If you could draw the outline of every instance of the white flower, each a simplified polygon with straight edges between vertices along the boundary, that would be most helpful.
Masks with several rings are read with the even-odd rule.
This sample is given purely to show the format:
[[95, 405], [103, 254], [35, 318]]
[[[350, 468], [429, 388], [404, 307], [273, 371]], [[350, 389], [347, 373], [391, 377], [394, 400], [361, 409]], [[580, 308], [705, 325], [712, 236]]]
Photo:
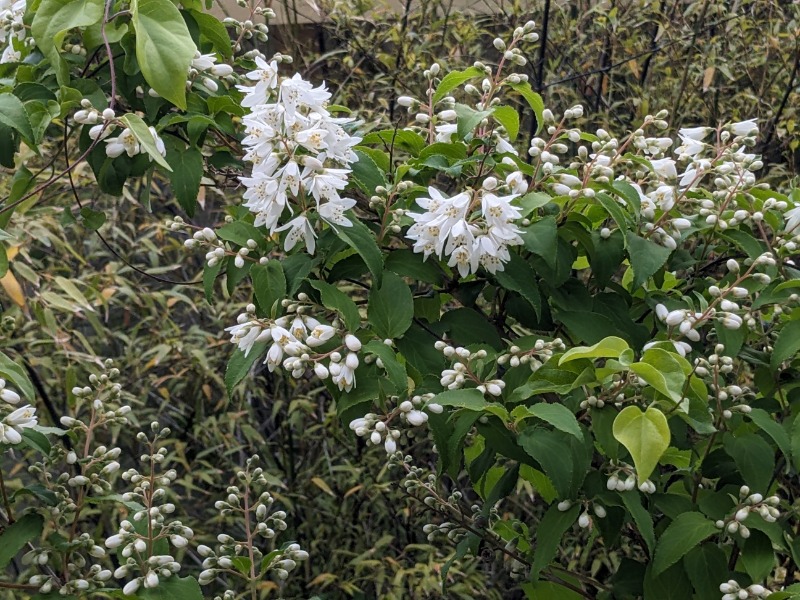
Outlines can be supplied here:
[[117, 137], [111, 137], [106, 139], [106, 154], [113, 159], [125, 153], [131, 158], [140, 152], [140, 146], [133, 132], [126, 127]]
[[756, 119], [750, 119], [750, 120], [733, 123], [728, 126], [735, 136], [739, 136], [758, 135], [758, 127]]
[[320, 206], [319, 211], [320, 216], [327, 222], [332, 225], [339, 225], [347, 227], [352, 227], [352, 222], [343, 213], [356, 205], [356, 201], [351, 199], [339, 199], [332, 200]]
[[35, 412], [35, 408], [29, 405], [17, 409], [5, 417], [0, 425], [0, 441], [4, 443], [15, 444], [19, 443], [23, 440], [21, 434], [23, 429], [35, 426], [38, 422]]
[[4, 379], [0, 379], [0, 399], [11, 404], [17, 404], [21, 399], [19, 395], [14, 391], [10, 389], [6, 388], [6, 383]]
[[796, 229], [797, 229], [800, 224], [800, 204], [799, 204], [784, 213], [785, 222], [784, 231], [789, 232], [797, 233]]
[[284, 250], [288, 252], [300, 241], [302, 240], [310, 254], [314, 254], [315, 250], [316, 235], [309, 221], [303, 214], [289, 221], [286, 225], [280, 227], [275, 230], [277, 232], [289, 230], [284, 242]]
[[685, 141], [690, 140], [701, 142], [707, 137], [712, 128], [700, 126], [702, 127], [682, 128], [678, 132], [680, 137]]
[[653, 160], [650, 161], [655, 173], [664, 179], [673, 180], [677, 178], [677, 172], [674, 159], [664, 158], [663, 159]]
[[150, 126], [149, 129], [150, 132], [153, 137], [154, 143], [158, 152], [163, 156], [166, 156], [166, 150], [165, 145], [163, 141], [158, 134], [154, 127]]

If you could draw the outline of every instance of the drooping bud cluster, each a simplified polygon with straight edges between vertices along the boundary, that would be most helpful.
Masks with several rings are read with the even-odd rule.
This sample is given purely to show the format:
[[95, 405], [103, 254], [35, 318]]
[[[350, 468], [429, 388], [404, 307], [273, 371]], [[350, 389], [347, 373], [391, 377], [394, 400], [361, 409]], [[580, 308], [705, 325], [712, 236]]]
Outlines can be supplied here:
[[[323, 221], [334, 227], [351, 227], [353, 222], [344, 214], [356, 204], [354, 200], [341, 197], [339, 193], [348, 183], [349, 165], [358, 159], [352, 148], [361, 140], [347, 134], [343, 128], [354, 120], [347, 118], [333, 118], [326, 108], [331, 95], [323, 86], [315, 88], [298, 74], [281, 80], [278, 73], [278, 59], [268, 62], [261, 57], [255, 57], [257, 68], [246, 75], [255, 85], [238, 87], [245, 95], [241, 105], [251, 111], [243, 120], [246, 136], [242, 144], [248, 149], [243, 159], [253, 164], [251, 177], [243, 177], [245, 206], [255, 214], [255, 226], [266, 225], [270, 235], [285, 231], [284, 248], [288, 252], [300, 241], [311, 255], [315, 252], [316, 232]], [[282, 219], [285, 211], [294, 216], [285, 224]]]
[[[216, 549], [203, 545], [198, 546], [198, 554], [204, 559], [202, 565], [203, 569], [198, 578], [201, 585], [208, 585], [218, 576], [227, 574], [250, 580], [254, 577], [259, 580], [272, 573], [279, 581], [285, 581], [300, 561], [308, 559], [308, 553], [295, 543], [284, 544], [278, 552], [270, 553], [265, 560], [265, 553], [256, 545], [256, 536], [270, 540], [287, 528], [285, 510], [273, 510], [274, 497], [266, 490], [259, 494], [257, 490], [263, 489], [267, 484], [263, 469], [255, 466], [259, 456], [253, 456], [247, 460], [245, 469], [237, 473], [238, 484], [228, 487], [226, 499], [216, 502], [215, 506], [222, 516], [233, 515], [244, 521], [244, 538], [223, 533], [218, 535]], [[233, 569], [234, 561], [245, 557], [253, 565], [261, 565], [244, 572]]]
[[622, 492], [631, 491], [637, 487], [641, 492], [648, 494], [655, 493], [656, 489], [655, 485], [651, 480], [639, 481], [637, 486], [637, 475], [634, 467], [621, 461], [612, 461], [610, 465], [610, 475], [607, 481], [606, 486], [608, 490]]
[[[397, 403], [396, 408], [383, 415], [369, 413], [350, 422], [349, 427], [356, 435], [365, 439], [369, 445], [383, 445], [388, 455], [394, 454], [397, 450], [397, 442], [403, 433], [397, 427], [397, 420], [411, 427], [418, 427], [426, 423], [429, 417], [428, 413], [439, 414], [443, 412], [443, 406], [430, 401], [434, 396], [434, 394], [414, 395], [410, 400], [405, 400], [398, 403], [399, 398], [394, 397], [389, 400]], [[394, 421], [395, 427], [391, 427]]]
[[[605, 518], [607, 514], [606, 508], [597, 503], [584, 502], [584, 509], [579, 516], [577, 522], [582, 529], [591, 529], [594, 524], [593, 518], [589, 511], [599, 518]], [[557, 509], [562, 512], [565, 512], [571, 508], [573, 504], [573, 502], [569, 500], [563, 500], [557, 504]]]
[[165, 539], [176, 551], [185, 548], [195, 533], [177, 520], [170, 520], [177, 507], [168, 500], [168, 489], [178, 477], [175, 469], [165, 469], [167, 461], [167, 449], [160, 446], [160, 442], [171, 434], [169, 428], [161, 428], [158, 422], [152, 422], [150, 438], [142, 431], [136, 439], [146, 447], [146, 452], [139, 458], [145, 467], [142, 472], [132, 468], [122, 473], [122, 478], [132, 486], [132, 490], [122, 494], [123, 501], [139, 504], [142, 508], [133, 513], [132, 520], [122, 520], [118, 533], [104, 541], [107, 548], [117, 550], [120, 564], [113, 574], [116, 579], [130, 579], [123, 588], [123, 594], [134, 595], [140, 588], [151, 589], [156, 588], [161, 580], [166, 579], [179, 572], [181, 567], [180, 562], [170, 553], [156, 555], [156, 542]]
[[231, 336], [231, 342], [236, 344], [247, 355], [255, 344], [272, 342], [264, 361], [271, 373], [280, 364], [296, 378], [302, 377], [308, 370], [312, 370], [321, 379], [330, 378], [340, 389], [350, 391], [355, 385], [355, 371], [359, 364], [358, 354], [362, 347], [361, 341], [354, 335], [340, 328], [338, 318], [331, 324], [324, 323], [306, 313], [312, 306], [306, 294], [300, 293], [297, 302], [284, 301], [284, 306], [290, 314], [274, 319], [258, 318], [255, 305], [247, 305], [246, 312], [237, 316], [237, 324], [225, 329]]
[[723, 594], [721, 600], [746, 600], [751, 599], [756, 600], [766, 598], [773, 592], [761, 584], [753, 584], [749, 586], [743, 587], [737, 581], [733, 579], [719, 585], [719, 589]]
[[745, 539], [750, 538], [750, 530], [744, 523], [752, 513], [757, 513], [766, 522], [775, 523], [781, 514], [779, 509], [780, 499], [777, 495], [765, 498], [761, 493], [752, 493], [749, 487], [745, 485], [739, 489], [739, 502], [730, 517], [716, 521], [717, 528], [723, 530], [731, 535], [737, 534]]

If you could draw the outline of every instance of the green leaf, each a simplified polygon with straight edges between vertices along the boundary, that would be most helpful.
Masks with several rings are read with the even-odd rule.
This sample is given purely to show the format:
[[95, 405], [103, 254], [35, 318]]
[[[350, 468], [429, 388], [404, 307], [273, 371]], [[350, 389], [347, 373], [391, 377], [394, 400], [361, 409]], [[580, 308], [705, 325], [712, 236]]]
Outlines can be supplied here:
[[686, 573], [681, 564], [675, 564], [660, 574], [656, 572], [652, 562], [647, 569], [643, 583], [643, 594], [639, 596], [647, 600], [686, 600], [692, 597], [692, 585]]
[[776, 559], [771, 540], [765, 533], [757, 530], [751, 530], [750, 537], [744, 540], [741, 552], [741, 559], [742, 565], [750, 577], [756, 582], [766, 580], [776, 565]]
[[769, 436], [770, 436], [787, 459], [791, 460], [792, 451], [791, 448], [791, 441], [788, 433], [780, 424], [773, 419], [771, 415], [761, 408], [752, 408], [750, 412], [745, 414], [747, 417]]
[[362, 139], [362, 144], [382, 144], [386, 150], [399, 148], [406, 150], [413, 156], [418, 156], [423, 149], [427, 146], [427, 141], [416, 132], [404, 129], [390, 129], [369, 133]]
[[629, 348], [628, 342], [618, 337], [610, 336], [589, 347], [583, 346], [576, 347], [569, 350], [563, 354], [559, 361], [559, 365], [575, 360], [586, 358], [619, 358], [622, 353]]
[[455, 111], [458, 115], [457, 124], [457, 133], [460, 139], [465, 139], [467, 135], [473, 133], [475, 129], [480, 123], [484, 119], [490, 115], [492, 111], [477, 111], [463, 104], [455, 104]]
[[482, 411], [488, 404], [485, 399], [483, 393], [476, 389], [473, 388], [469, 389], [449, 390], [438, 394], [429, 402], [446, 406], [465, 409], [475, 411]]
[[536, 132], [538, 133], [542, 128], [544, 123], [543, 112], [545, 108], [544, 103], [541, 97], [538, 93], [534, 92], [529, 82], [524, 82], [522, 83], [507, 83], [508, 86], [522, 95], [525, 99], [533, 111], [536, 118], [537, 126]]
[[138, 116], [132, 113], [128, 113], [119, 119], [131, 130], [142, 148], [156, 163], [163, 167], [168, 171], [172, 171], [172, 169], [156, 147], [155, 139], [144, 121]]
[[387, 375], [399, 394], [407, 393], [408, 387], [408, 376], [404, 365], [399, 362], [395, 353], [389, 346], [378, 340], [373, 340], [363, 346], [362, 352], [368, 354], [372, 354], [380, 358]]
[[80, 211], [84, 226], [88, 229], [94, 231], [98, 230], [106, 221], [106, 214], [101, 211], [96, 211], [87, 206], [83, 206]]
[[642, 361], [630, 364], [630, 370], [659, 392], [677, 403], [683, 399], [683, 390], [686, 383], [687, 377], [678, 355], [659, 348], [650, 348], [643, 353]]
[[37, 451], [46, 457], [49, 456], [52, 447], [47, 437], [42, 433], [31, 428], [25, 428], [22, 432], [23, 443], [27, 446]]
[[628, 449], [634, 461], [639, 481], [642, 482], [650, 477], [657, 464], [658, 460], [669, 445], [671, 436], [666, 417], [660, 410], [651, 406], [643, 413], [638, 406], [628, 406], [620, 412], [614, 420], [613, 429], [613, 436]]
[[371, 273], [376, 284], [380, 285], [383, 274], [383, 255], [376, 242], [375, 237], [371, 230], [359, 220], [356, 218], [352, 218], [352, 227], [344, 227], [340, 226], [336, 228], [336, 235], [351, 247], [361, 256]]
[[633, 289], [637, 289], [643, 285], [665, 264], [671, 253], [671, 250], [654, 242], [642, 238], [631, 232], [627, 234], [627, 244], [630, 263], [634, 273], [633, 284]]
[[232, 395], [233, 388], [246, 377], [252, 367], [258, 360], [262, 358], [268, 346], [267, 342], [255, 343], [246, 357], [242, 351], [237, 348], [233, 353], [228, 362], [225, 374], [225, 383], [229, 396]]
[[447, 74], [440, 82], [436, 89], [432, 98], [432, 102], [434, 105], [447, 95], [452, 90], [469, 80], [478, 77], [484, 76], [484, 71], [475, 67], [470, 67], [462, 71], [454, 71]]
[[25, 369], [21, 364], [14, 361], [4, 354], [0, 352], [0, 375], [24, 397], [30, 402], [34, 401], [36, 396], [35, 389], [32, 384]]
[[[104, 2], [100, 0], [43, 0], [35, 11], [33, 20], [31, 24], [31, 32], [39, 48], [50, 62], [56, 73], [58, 84], [65, 85], [68, 79], [68, 69], [66, 63], [59, 53], [61, 45], [68, 31], [73, 28], [90, 26], [101, 21], [103, 17]], [[0, 114], [5, 112], [0, 108]]]
[[186, 110], [186, 78], [196, 50], [185, 22], [177, 8], [170, 0], [133, 0], [131, 4], [132, 22], [136, 32], [136, 57], [143, 76], [148, 84], [162, 97], [168, 100], [181, 109]]
[[725, 436], [724, 443], [725, 452], [732, 457], [741, 476], [745, 483], [753, 489], [766, 493], [775, 469], [775, 455], [774, 448], [758, 434], [752, 433], [745, 433], [735, 437], [729, 434]]
[[796, 471], [800, 471], [800, 412], [793, 420], [791, 428], [791, 443], [792, 463], [794, 466]]
[[383, 283], [378, 287], [373, 286], [369, 295], [368, 318], [370, 324], [377, 335], [384, 339], [392, 339], [402, 336], [411, 325], [413, 318], [413, 296], [407, 284], [395, 273], [387, 271], [383, 275]]
[[23, 516], [6, 528], [0, 536], [0, 569], [5, 569], [11, 561], [25, 546], [29, 542], [40, 536], [43, 530], [43, 519], [39, 514], [33, 513], [28, 513]]
[[340, 312], [346, 326], [350, 332], [356, 331], [362, 322], [358, 308], [350, 298], [335, 286], [325, 282], [317, 280], [308, 281], [311, 286], [320, 292], [321, 298], [321, 302], [326, 308]]
[[0, 93], [0, 123], [18, 131], [29, 143], [34, 144], [35, 138], [28, 115], [22, 102], [14, 95], [10, 93]]
[[204, 600], [204, 596], [197, 580], [191, 577], [180, 578], [176, 575], [166, 579], [162, 579], [159, 583], [158, 587], [151, 589], [146, 589], [142, 588], [136, 595], [140, 600]]
[[793, 320], [783, 326], [779, 332], [773, 347], [773, 351], [770, 360], [770, 365], [773, 370], [778, 370], [784, 361], [795, 358], [800, 350], [800, 320]]
[[530, 305], [535, 311], [537, 319], [541, 317], [542, 307], [542, 301], [540, 293], [536, 283], [536, 275], [530, 263], [521, 258], [517, 253], [511, 253], [509, 261], [505, 265], [503, 271], [498, 271], [494, 274], [496, 281], [504, 288], [519, 293]]
[[678, 561], [692, 549], [705, 539], [719, 532], [714, 523], [699, 512], [689, 512], [678, 515], [660, 536], [656, 548], [653, 564], [653, 571], [657, 575], [663, 572]]
[[535, 417], [544, 421], [550, 424], [557, 429], [574, 436], [580, 440], [583, 440], [583, 434], [575, 416], [567, 407], [561, 404], [553, 404], [541, 402], [530, 406], [518, 406], [512, 411], [511, 416], [516, 423], [524, 419], [531, 417]]
[[352, 177], [362, 190], [370, 196], [375, 194], [375, 189], [379, 186], [386, 186], [385, 175], [377, 165], [371, 156], [360, 150], [354, 150], [359, 159], [351, 165], [352, 173]]
[[509, 140], [513, 142], [516, 138], [519, 132], [520, 123], [519, 116], [516, 110], [509, 106], [497, 106], [493, 111], [493, 117], [506, 129]]
[[652, 556], [655, 547], [656, 541], [652, 515], [641, 503], [641, 495], [636, 493], [624, 492], [619, 494], [625, 507], [631, 515], [647, 547], [650, 556]]
[[727, 558], [724, 551], [716, 545], [710, 542], [696, 547], [687, 553], [683, 560], [683, 565], [696, 592], [695, 599], [700, 600], [720, 600], [719, 583], [728, 580]]
[[563, 537], [566, 532], [575, 522], [581, 509], [580, 504], [575, 504], [565, 511], [560, 511], [555, 504], [549, 508], [536, 528], [536, 543], [534, 557], [531, 567], [531, 579], [537, 579], [542, 569], [549, 565], [557, 553]]
[[189, 12], [199, 26], [201, 36], [207, 39], [213, 46], [216, 51], [225, 58], [231, 58], [232, 54], [232, 42], [229, 33], [219, 18], [209, 14], [195, 10], [190, 10]]
[[201, 182], [204, 172], [204, 163], [202, 155], [197, 148], [192, 147], [169, 153], [172, 166], [169, 177], [173, 192], [179, 203], [189, 216], [193, 216], [197, 205], [197, 198], [200, 190]]
[[558, 247], [557, 236], [557, 227], [555, 217], [551, 216], [547, 216], [534, 223], [527, 227], [522, 228], [521, 237], [526, 248], [543, 259], [551, 269], [555, 269], [556, 265]]
[[535, 427], [527, 427], [517, 438], [518, 443], [525, 453], [536, 461], [552, 483], [558, 494], [559, 498], [569, 498], [575, 473], [575, 467], [570, 451], [569, 453], [562, 443], [564, 439], [563, 434]]
[[251, 268], [250, 273], [257, 302], [262, 311], [271, 317], [279, 314], [281, 301], [286, 298], [286, 290], [287, 286], [284, 271], [279, 261], [271, 260], [266, 265], [256, 264]]

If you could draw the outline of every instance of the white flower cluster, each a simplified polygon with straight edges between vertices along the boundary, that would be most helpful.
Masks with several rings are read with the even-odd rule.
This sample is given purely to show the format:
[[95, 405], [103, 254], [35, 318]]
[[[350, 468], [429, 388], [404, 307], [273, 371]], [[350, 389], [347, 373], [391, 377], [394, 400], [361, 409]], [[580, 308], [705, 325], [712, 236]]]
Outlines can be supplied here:
[[729, 535], [737, 534], [744, 539], [750, 538], [750, 531], [744, 523], [752, 513], [757, 513], [766, 522], [775, 523], [781, 514], [778, 508], [781, 499], [777, 496], [772, 496], [765, 498], [761, 493], [752, 493], [749, 487], [745, 485], [739, 489], [739, 502], [732, 517], [722, 520], [718, 520], [715, 524], [718, 529], [725, 530]]
[[[358, 354], [363, 345], [355, 335], [340, 330], [337, 321], [332, 324], [324, 323], [306, 313], [307, 307], [302, 304], [308, 302], [308, 296], [302, 292], [298, 297], [298, 303], [282, 302], [290, 314], [273, 320], [258, 318], [255, 314], [256, 307], [252, 304], [248, 305], [245, 312], [237, 316], [237, 324], [225, 329], [231, 336], [231, 342], [247, 355], [257, 343], [272, 342], [264, 361], [271, 373], [280, 364], [296, 378], [301, 378], [310, 368], [321, 380], [330, 377], [340, 390], [349, 391], [355, 386], [355, 370], [360, 365]], [[329, 349], [322, 351], [314, 350], [327, 344]]]
[[197, 579], [202, 586], [212, 582], [218, 575], [226, 573], [250, 579], [251, 575], [239, 571], [234, 568], [234, 560], [244, 556], [262, 566], [256, 571], [251, 572], [259, 579], [271, 571], [280, 581], [284, 581], [300, 562], [308, 559], [308, 553], [295, 543], [288, 544], [265, 560], [264, 555], [255, 542], [256, 535], [268, 539], [274, 539], [278, 533], [287, 529], [286, 519], [288, 514], [284, 511], [272, 509], [275, 500], [271, 494], [265, 491], [256, 497], [254, 490], [268, 485], [262, 468], [253, 466], [259, 457], [257, 455], [247, 459], [245, 470], [237, 472], [237, 478], [242, 484], [228, 487], [226, 499], [215, 502], [215, 506], [222, 516], [236, 515], [245, 520], [245, 537], [238, 540], [227, 534], [218, 534], [217, 539], [219, 544], [215, 550], [206, 545], [199, 545], [197, 549], [200, 556], [204, 559], [202, 565], [203, 570]]
[[368, 444], [377, 445], [383, 444], [385, 451], [390, 455], [397, 451], [397, 442], [403, 433], [399, 429], [391, 427], [392, 422], [397, 419], [411, 427], [417, 427], [427, 423], [429, 416], [426, 411], [436, 414], [443, 413], [443, 407], [431, 401], [435, 394], [414, 395], [410, 400], [404, 400], [393, 410], [383, 416], [372, 413], [367, 414], [350, 422], [349, 427], [356, 435], [365, 439]]
[[37, 425], [36, 408], [28, 404], [19, 408], [14, 408], [21, 400], [19, 394], [11, 389], [6, 387], [6, 381], [0, 378], [0, 398], [3, 402], [0, 405], [0, 413], [4, 413], [0, 425], [0, 443], [15, 445], [22, 441], [22, 433], [24, 429]]
[[[240, 178], [246, 189], [244, 206], [254, 213], [256, 226], [265, 225], [271, 234], [288, 230], [284, 242], [284, 250], [289, 251], [299, 242], [303, 243], [310, 254], [314, 254], [317, 223], [320, 218], [332, 226], [353, 226], [345, 213], [356, 204], [354, 200], [340, 197], [339, 192], [346, 187], [350, 170], [346, 167], [358, 159], [352, 149], [361, 139], [348, 135], [342, 126], [351, 123], [353, 119], [332, 117], [326, 108], [331, 95], [323, 85], [315, 88], [297, 73], [291, 78], [279, 79], [277, 61], [268, 62], [256, 56], [257, 69], [248, 73], [247, 78], [257, 83], [252, 86], [237, 86], [246, 95], [241, 104], [251, 112], [243, 118], [246, 135], [242, 143], [247, 149], [244, 159], [253, 164], [251, 176]], [[283, 224], [281, 218], [287, 210], [292, 218]]]
[[[89, 131], [89, 137], [93, 140], [101, 139], [106, 142], [106, 155], [113, 158], [126, 154], [130, 157], [146, 152], [139, 140], [131, 129], [125, 126], [117, 117], [114, 109], [108, 108], [101, 111], [93, 107], [90, 99], [83, 99], [81, 103], [82, 109], [76, 112], [73, 118], [79, 124], [92, 125]], [[148, 130], [156, 149], [162, 156], [166, 156], [166, 149], [163, 141], [154, 127], [150, 126]], [[109, 137], [115, 126], [122, 127], [122, 131], [117, 136]]]
[[173, 468], [160, 473], [155, 473], [167, 459], [167, 448], [156, 449], [159, 440], [168, 436], [171, 431], [167, 428], [161, 429], [158, 422], [153, 422], [150, 427], [154, 435], [150, 440], [144, 432], [137, 434], [137, 440], [147, 445], [149, 451], [141, 456], [141, 460], [147, 467], [147, 472], [142, 473], [132, 468], [122, 473], [122, 478], [134, 486], [132, 491], [122, 494], [124, 502], [136, 502], [144, 507], [132, 515], [134, 522], [147, 522], [144, 533], [140, 533], [132, 521], [122, 520], [119, 532], [106, 540], [105, 544], [108, 549], [119, 549], [121, 565], [113, 574], [115, 578], [122, 579], [137, 575], [122, 587], [124, 595], [134, 595], [140, 587], [151, 589], [158, 587], [160, 580], [168, 578], [180, 571], [180, 563], [170, 554], [154, 554], [154, 543], [159, 540], [166, 540], [176, 549], [185, 548], [194, 532], [179, 521], [166, 520], [176, 509], [175, 505], [167, 501], [167, 489], [177, 478], [177, 473]]
[[443, 255], [449, 257], [448, 265], [457, 268], [462, 277], [475, 273], [482, 266], [491, 273], [504, 270], [504, 263], [510, 259], [508, 247], [522, 244], [521, 232], [514, 224], [521, 219], [521, 211], [511, 203], [527, 188], [520, 172], [513, 172], [507, 176], [508, 194], [498, 196], [495, 191], [500, 191], [497, 179], [493, 177], [486, 178], [481, 189], [462, 192], [452, 197], [447, 197], [434, 187], [428, 187], [428, 197], [417, 198], [416, 202], [425, 212], [405, 212], [415, 223], [407, 230], [406, 238], [414, 242], [413, 251], [424, 254], [424, 260], [433, 254], [441, 259]]
[[23, 18], [26, 8], [26, 0], [0, 0], [0, 48], [2, 48], [2, 53], [0, 53], [0, 64], [20, 62], [22, 55], [19, 48], [26, 38], [26, 29], [23, 22]]
[[753, 584], [749, 586], [743, 587], [737, 581], [733, 579], [719, 585], [719, 589], [723, 594], [720, 600], [746, 600], [751, 599], [756, 600], [769, 597], [772, 591], [760, 584]]

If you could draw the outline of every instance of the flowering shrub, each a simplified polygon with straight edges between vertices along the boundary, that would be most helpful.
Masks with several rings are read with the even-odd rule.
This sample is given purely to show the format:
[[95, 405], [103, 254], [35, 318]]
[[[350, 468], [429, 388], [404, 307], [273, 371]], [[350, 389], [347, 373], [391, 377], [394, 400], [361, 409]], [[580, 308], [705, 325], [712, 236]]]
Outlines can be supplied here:
[[[167, 178], [187, 216], [170, 219], [169, 230], [186, 235], [185, 247], [205, 251], [204, 288], [210, 298], [223, 277], [228, 294], [250, 281], [253, 300], [226, 330], [234, 347], [224, 379], [230, 393], [258, 363], [277, 376], [320, 381], [320, 396], [366, 445], [380, 446], [407, 499], [431, 510], [424, 532], [432, 543], [454, 544], [456, 553], [441, 567], [443, 595], [452, 582], [451, 565], [486, 552], [497, 556], [528, 598], [789, 598], [800, 594], [792, 579], [797, 550], [795, 500], [800, 435], [794, 378], [798, 345], [798, 271], [793, 260], [800, 239], [800, 193], [759, 184], [756, 121], [684, 128], [670, 136], [667, 111], [648, 116], [629, 134], [581, 130], [582, 106], [555, 115], [533, 90], [523, 69], [538, 38], [533, 21], [492, 42], [499, 55], [462, 71], [445, 72], [437, 62], [423, 72], [428, 88], [397, 100], [410, 113], [406, 127], [371, 129], [334, 104], [327, 89], [288, 69], [289, 58], [242, 50], [242, 40], [266, 36], [252, 21], [238, 24], [232, 44], [223, 25], [189, 2], [181, 12], [167, 0], [137, 0], [129, 8], [88, 1], [43, 0], [34, 13], [27, 39], [11, 19], [5, 34], [26, 64], [11, 62], [15, 88], [0, 94], [0, 143], [37, 148], [62, 122], [65, 154], [71, 133], [80, 131], [78, 156], [61, 176], [86, 159], [104, 193], [120, 196], [138, 178]], [[8, 560], [28, 546], [19, 581], [0, 582], [0, 587], [61, 596], [112, 593], [141, 597], [203, 598], [200, 584], [226, 590], [221, 598], [259, 597], [263, 578], [285, 579], [308, 555], [299, 544], [272, 542], [287, 525], [254, 458], [247, 460], [217, 508], [233, 529], [217, 536], [218, 546], [197, 545], [201, 568], [186, 560], [196, 533], [173, 516], [181, 507], [169, 490], [178, 472], [167, 467], [169, 430], [156, 423], [136, 437], [143, 452], [137, 463], [114, 445], [121, 431], [136, 424], [111, 364], [72, 393], [73, 407], [56, 428], [39, 426], [32, 407], [3, 410], [3, 442], [10, 447], [23, 443], [42, 456], [28, 471], [32, 481], [11, 498], [4, 492]], [[200, 186], [244, 187], [217, 228], [192, 222]], [[3, 357], [0, 399], [11, 404], [36, 396], [23, 370]], [[40, 184], [23, 173], [2, 211], [6, 214], [57, 179]], [[519, 518], [507, 498], [524, 494], [539, 506], [536, 522]], [[103, 214], [81, 205], [80, 218], [90, 230], [103, 225]], [[95, 506], [105, 507], [114, 528], [101, 538]], [[108, 83], [85, 76], [99, 54]], [[601, 567], [571, 568], [574, 553], [584, 553]], [[529, 141], [519, 135], [528, 120], [536, 132]], [[73, 35], [69, 54], [61, 52], [64, 40]], [[24, 86], [39, 71], [35, 90]]]

